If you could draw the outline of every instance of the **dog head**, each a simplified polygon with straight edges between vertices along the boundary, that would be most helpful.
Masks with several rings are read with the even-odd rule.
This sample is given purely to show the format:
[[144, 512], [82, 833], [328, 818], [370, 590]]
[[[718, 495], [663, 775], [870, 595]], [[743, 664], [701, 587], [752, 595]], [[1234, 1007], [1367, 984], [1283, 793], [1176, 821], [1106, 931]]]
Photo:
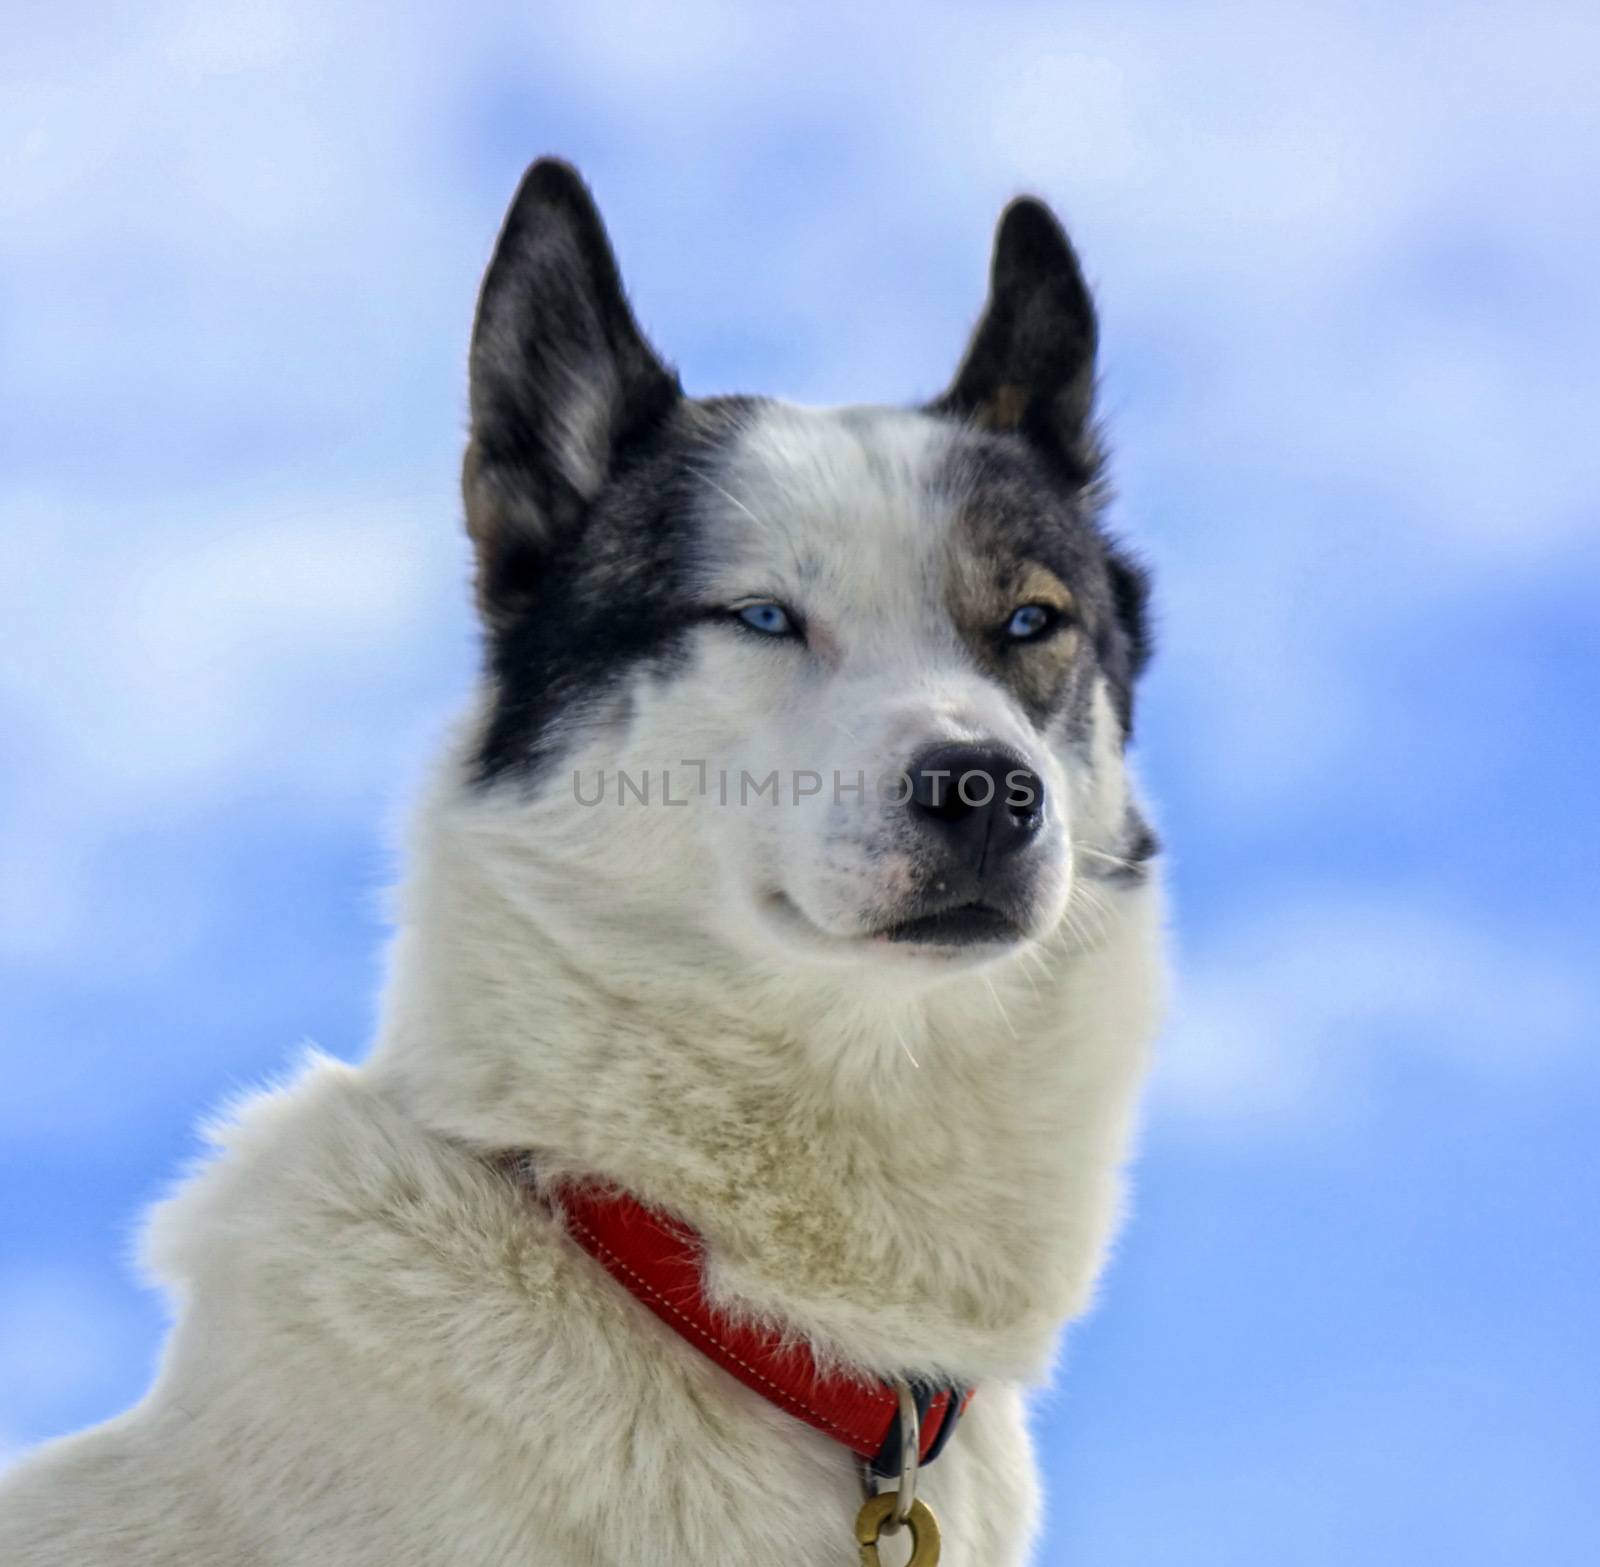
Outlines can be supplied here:
[[1154, 847], [1130, 793], [1123, 759], [1147, 645], [1145, 577], [1101, 529], [1102, 461], [1093, 419], [1096, 314], [1071, 246], [1047, 207], [1025, 198], [1007, 208], [995, 238], [989, 302], [949, 390], [924, 408], [811, 410], [753, 398], [689, 399], [637, 326], [590, 194], [566, 165], [544, 160], [524, 177], [483, 283], [471, 348], [471, 430], [463, 483], [486, 638], [486, 688], [464, 792], [522, 835], [524, 864], [542, 892], [617, 921], [663, 922], [765, 962], [928, 973], [1001, 957], [1062, 926], [1076, 882], [1136, 877]]

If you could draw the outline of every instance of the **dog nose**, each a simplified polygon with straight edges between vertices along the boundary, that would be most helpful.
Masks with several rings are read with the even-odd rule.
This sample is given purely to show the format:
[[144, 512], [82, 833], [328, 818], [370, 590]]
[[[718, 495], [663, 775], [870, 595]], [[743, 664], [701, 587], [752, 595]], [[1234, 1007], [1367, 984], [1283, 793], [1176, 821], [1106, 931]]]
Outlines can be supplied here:
[[953, 744], [933, 748], [916, 758], [911, 766], [909, 808], [915, 818], [952, 845], [973, 853], [979, 875], [990, 858], [1001, 858], [1024, 847], [1039, 831], [1044, 818], [1045, 796], [1043, 780], [1014, 754], [984, 745]]

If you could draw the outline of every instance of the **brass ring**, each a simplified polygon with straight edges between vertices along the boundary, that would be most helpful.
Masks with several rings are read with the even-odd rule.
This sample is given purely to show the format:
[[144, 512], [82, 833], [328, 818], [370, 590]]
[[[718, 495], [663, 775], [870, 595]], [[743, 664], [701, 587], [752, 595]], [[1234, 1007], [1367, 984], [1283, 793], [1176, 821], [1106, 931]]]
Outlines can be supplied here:
[[[858, 1513], [856, 1531], [862, 1567], [881, 1567], [878, 1546], [879, 1537], [893, 1527], [899, 1498], [895, 1492], [885, 1492], [869, 1499]], [[912, 1551], [907, 1567], [937, 1567], [941, 1551], [941, 1537], [936, 1517], [923, 1501], [912, 1501], [905, 1520], [911, 1532]]]

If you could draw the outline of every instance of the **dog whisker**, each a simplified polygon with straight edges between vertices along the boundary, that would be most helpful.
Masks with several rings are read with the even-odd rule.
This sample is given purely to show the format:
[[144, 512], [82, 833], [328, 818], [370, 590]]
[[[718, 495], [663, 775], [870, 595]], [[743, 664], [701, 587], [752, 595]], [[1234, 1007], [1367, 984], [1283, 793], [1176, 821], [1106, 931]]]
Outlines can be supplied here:
[[988, 975], [982, 975], [983, 981], [988, 990], [996, 1008], [1010, 1033], [1013, 1041], [1021, 1039], [1017, 1032], [993, 982]]
[[895, 1037], [900, 1049], [913, 1068], [920, 1070], [920, 1064], [916, 1057], [911, 1050], [904, 1036], [899, 1029], [895, 1027], [894, 1031]]

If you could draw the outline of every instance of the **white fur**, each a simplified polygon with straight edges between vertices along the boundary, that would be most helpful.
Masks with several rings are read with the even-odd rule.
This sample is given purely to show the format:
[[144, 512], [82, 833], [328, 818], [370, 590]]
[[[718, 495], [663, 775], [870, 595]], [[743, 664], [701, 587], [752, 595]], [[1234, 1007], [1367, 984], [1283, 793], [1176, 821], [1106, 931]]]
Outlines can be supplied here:
[[[1109, 849], [1129, 789], [1107, 702], [1100, 698], [1093, 758], [1052, 754], [1000, 690], [964, 660], [937, 603], [944, 502], [927, 487], [941, 437], [935, 422], [911, 416], [772, 412], [708, 482], [708, 512], [724, 530], [704, 590], [711, 600], [804, 591], [818, 635], [815, 654], [708, 629], [671, 677], [634, 680], [626, 720], [587, 715], [556, 774], [533, 794], [461, 783], [470, 721], [421, 813], [375, 1052], [357, 1069], [313, 1057], [289, 1085], [246, 1102], [215, 1133], [219, 1153], [155, 1213], [147, 1259], [173, 1295], [177, 1320], [155, 1388], [129, 1415], [42, 1450], [0, 1484], [0, 1561], [38, 1567], [294, 1564], [303, 1567], [852, 1564], [859, 1479], [844, 1450], [732, 1382], [624, 1294], [482, 1155], [531, 1148], [543, 1174], [600, 1174], [689, 1219], [709, 1240], [712, 1289], [731, 1309], [770, 1316], [836, 1359], [879, 1373], [937, 1373], [978, 1387], [969, 1417], [921, 1489], [943, 1524], [947, 1567], [1021, 1562], [1038, 1518], [1023, 1391], [1047, 1373], [1060, 1325], [1085, 1309], [1119, 1208], [1119, 1173], [1158, 995], [1159, 893], [1150, 880], [1094, 883], [1074, 868]], [[982, 966], [938, 961], [859, 939], [867, 914], [894, 901], [896, 866], [865, 848], [887, 821], [877, 803], [725, 806], [692, 790], [684, 758], [733, 772], [879, 766], [932, 739], [997, 737], [1025, 749], [1058, 800], [1048, 906], [1035, 940]], [[577, 805], [570, 773], [674, 768], [685, 807]]]

